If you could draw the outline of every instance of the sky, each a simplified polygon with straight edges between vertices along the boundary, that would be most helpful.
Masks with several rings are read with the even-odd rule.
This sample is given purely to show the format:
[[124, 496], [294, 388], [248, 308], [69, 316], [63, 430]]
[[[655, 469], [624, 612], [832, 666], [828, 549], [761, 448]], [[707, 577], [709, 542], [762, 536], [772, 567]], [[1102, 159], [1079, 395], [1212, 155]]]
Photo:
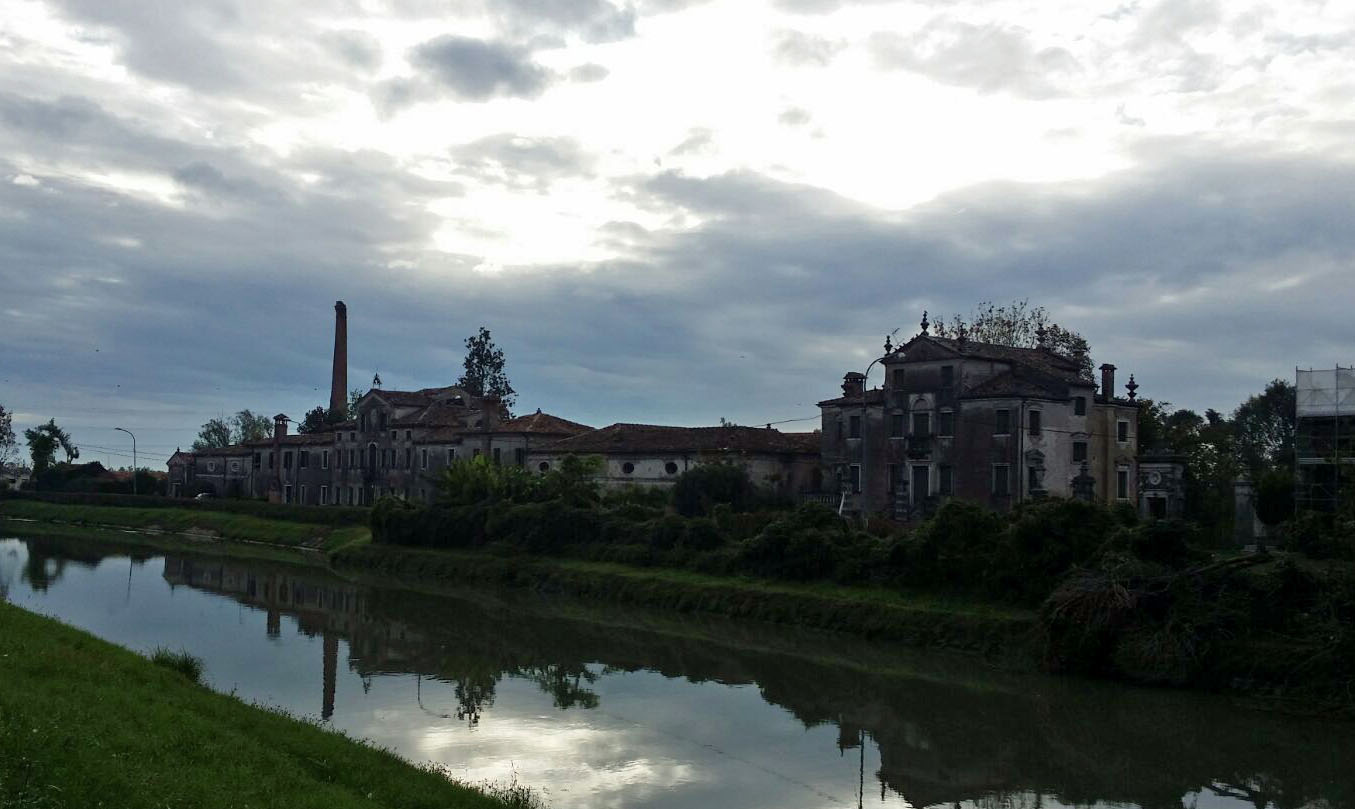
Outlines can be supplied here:
[[979, 302], [1026, 299], [1090, 341], [1094, 360], [1135, 375], [1142, 396], [1225, 412], [1294, 368], [1353, 364], [1350, 309], [1355, 226], [1355, 5], [1342, 0], [1109, 2], [1049, 0], [456, 0], [269, 2], [262, 0], [0, 0], [0, 403], [14, 413], [16, 432], [55, 417], [90, 459], [123, 466], [133, 430], [145, 464], [158, 467], [208, 419], [244, 408], [295, 417], [328, 400], [334, 300], [349, 306], [349, 386], [411, 389], [455, 383], [468, 337], [485, 325], [505, 353], [520, 412], [543, 410], [597, 427], [620, 421], [690, 425], [783, 422], [783, 429], [813, 429], [819, 402], [878, 355], [886, 334], [911, 338], [923, 315], [968, 314]]

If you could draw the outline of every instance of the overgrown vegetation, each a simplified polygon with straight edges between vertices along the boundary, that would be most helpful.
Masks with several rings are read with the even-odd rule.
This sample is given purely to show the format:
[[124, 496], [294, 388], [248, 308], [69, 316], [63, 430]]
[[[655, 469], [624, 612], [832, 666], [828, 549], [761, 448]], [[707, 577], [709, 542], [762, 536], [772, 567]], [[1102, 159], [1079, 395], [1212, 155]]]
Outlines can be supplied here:
[[157, 647], [151, 652], [149, 659], [154, 664], [178, 673], [193, 683], [201, 683], [205, 667], [203, 661], [185, 650], [175, 652], [163, 647]]
[[498, 791], [500, 798], [452, 781], [435, 768], [412, 766], [392, 753], [273, 711], [251, 706], [188, 682], [179, 671], [166, 671], [138, 655], [56, 622], [0, 602], [0, 806], [82, 809], [94, 806], [223, 808], [249, 806], [286, 806], [301, 809], [343, 809], [347, 807], [395, 807], [421, 809], [532, 807], [535, 801], [518, 786]]

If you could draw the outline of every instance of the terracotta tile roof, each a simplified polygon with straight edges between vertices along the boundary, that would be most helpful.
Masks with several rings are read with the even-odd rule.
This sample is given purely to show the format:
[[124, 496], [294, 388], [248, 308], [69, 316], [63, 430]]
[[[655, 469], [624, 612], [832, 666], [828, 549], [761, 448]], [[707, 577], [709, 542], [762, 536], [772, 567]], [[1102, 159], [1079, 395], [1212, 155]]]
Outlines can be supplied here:
[[1071, 395], [1067, 383], [1041, 377], [1023, 376], [1007, 371], [989, 378], [962, 393], [961, 398], [969, 399], [990, 398], [1019, 398], [1066, 399]]
[[493, 432], [541, 435], [571, 436], [593, 431], [592, 427], [571, 421], [543, 412], [539, 409], [534, 413], [517, 417], [503, 422], [495, 428]]
[[702, 427], [693, 428], [619, 423], [543, 446], [541, 451], [591, 454], [624, 453], [678, 453], [711, 452], [785, 454], [817, 453], [819, 448], [818, 438], [811, 433], [784, 433], [772, 429], [736, 426]]
[[952, 338], [945, 338], [928, 335], [919, 335], [898, 350], [905, 352], [918, 341], [924, 340], [967, 358], [995, 361], [1024, 366], [1048, 375], [1072, 382], [1092, 382], [1082, 372], [1081, 366], [1074, 360], [1047, 349], [1033, 348], [1022, 348], [967, 340], [963, 342]]
[[[817, 404], [820, 406], [843, 405], [860, 405], [862, 402], [862, 397], [858, 396], [843, 396], [832, 399], [821, 401]], [[885, 398], [885, 393], [883, 389], [876, 388], [866, 392], [865, 397], [866, 404], [880, 404], [884, 402]]]
[[465, 422], [466, 417], [471, 411], [464, 407], [439, 402], [430, 404], [419, 411], [403, 418], [395, 420], [390, 423], [391, 428], [438, 427], [459, 426]]

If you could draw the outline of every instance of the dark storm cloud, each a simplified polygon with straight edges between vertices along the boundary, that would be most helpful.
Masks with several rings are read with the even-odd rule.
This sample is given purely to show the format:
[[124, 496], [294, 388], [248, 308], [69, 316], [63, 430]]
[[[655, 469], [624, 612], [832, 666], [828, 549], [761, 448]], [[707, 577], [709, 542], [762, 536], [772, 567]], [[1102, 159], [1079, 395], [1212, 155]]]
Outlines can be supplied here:
[[1066, 81], [1078, 73], [1081, 67], [1069, 52], [1060, 48], [1036, 48], [1024, 30], [1011, 26], [994, 24], [978, 25], [940, 16], [918, 30], [908, 34], [881, 32], [870, 36], [870, 49], [878, 66], [888, 69], [904, 69], [919, 73], [942, 83], [972, 88], [984, 93], [1004, 92], [1031, 98], [1045, 98], [1067, 93]]
[[499, 96], [530, 98], [538, 96], [552, 80], [551, 73], [533, 61], [527, 49], [505, 43], [450, 35], [444, 35], [418, 45], [410, 52], [410, 62], [453, 96], [460, 100], [483, 101]]
[[576, 139], [567, 137], [547, 137], [531, 138], [504, 133], [487, 137], [452, 148], [450, 152], [459, 173], [479, 182], [544, 192], [559, 178], [592, 177], [594, 160]]

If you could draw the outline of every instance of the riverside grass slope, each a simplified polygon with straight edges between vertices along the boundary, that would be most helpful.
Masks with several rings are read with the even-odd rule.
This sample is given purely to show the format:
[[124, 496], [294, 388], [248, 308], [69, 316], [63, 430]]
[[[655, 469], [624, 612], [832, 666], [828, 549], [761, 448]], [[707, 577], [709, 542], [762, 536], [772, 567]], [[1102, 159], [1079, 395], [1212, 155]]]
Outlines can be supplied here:
[[281, 806], [291, 809], [333, 809], [387, 807], [407, 809], [498, 809], [533, 806], [532, 800], [511, 787], [500, 798], [450, 780], [441, 773], [409, 764], [393, 754], [321, 727], [214, 692], [140, 656], [58, 622], [0, 602], [0, 807], [11, 809], [164, 808], [234, 809]]

